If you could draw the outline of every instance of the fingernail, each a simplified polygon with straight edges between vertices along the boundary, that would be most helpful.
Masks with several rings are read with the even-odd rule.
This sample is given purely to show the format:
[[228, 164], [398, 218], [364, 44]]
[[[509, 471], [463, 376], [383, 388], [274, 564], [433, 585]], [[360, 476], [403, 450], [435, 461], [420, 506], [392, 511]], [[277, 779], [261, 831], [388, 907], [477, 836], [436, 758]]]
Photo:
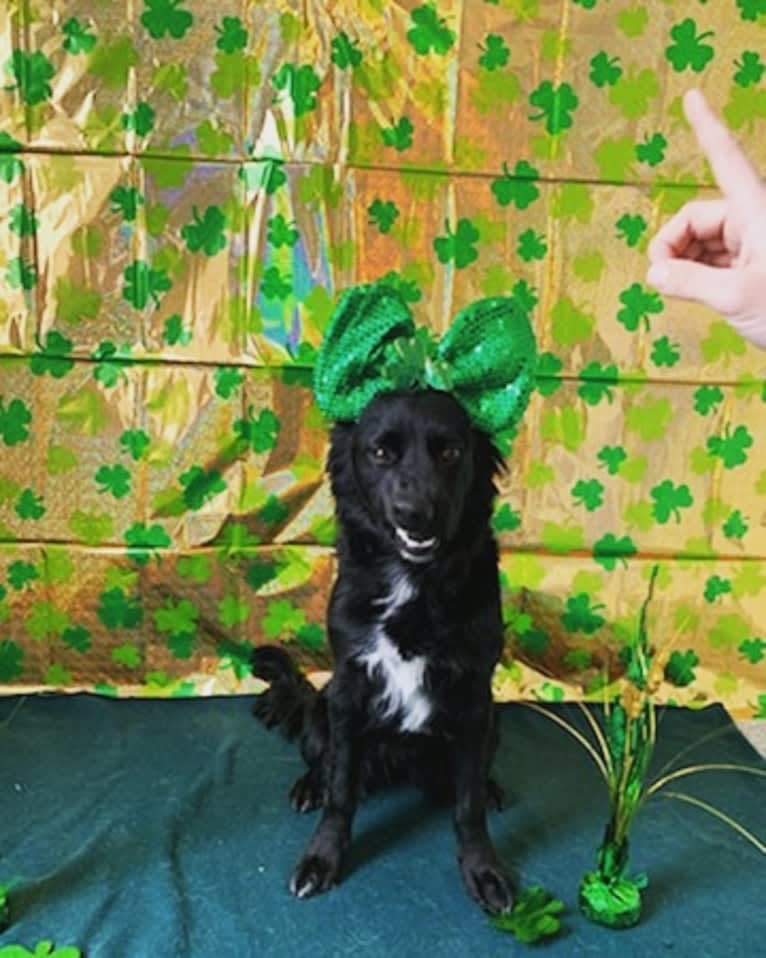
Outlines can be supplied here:
[[647, 273], [647, 280], [651, 285], [660, 290], [664, 288], [669, 278], [670, 271], [667, 264], [661, 262], [652, 264]]

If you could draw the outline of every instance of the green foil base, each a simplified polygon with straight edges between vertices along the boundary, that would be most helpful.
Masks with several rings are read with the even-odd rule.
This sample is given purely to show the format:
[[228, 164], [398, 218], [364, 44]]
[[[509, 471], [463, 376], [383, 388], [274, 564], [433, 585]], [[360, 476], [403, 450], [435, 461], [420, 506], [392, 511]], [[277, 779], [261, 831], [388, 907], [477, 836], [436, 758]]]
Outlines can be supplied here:
[[579, 892], [579, 906], [584, 915], [593, 922], [612, 928], [627, 928], [636, 925], [640, 919], [642, 903], [641, 890], [647, 886], [646, 876], [639, 876], [633, 879], [623, 877], [606, 880], [597, 870], [586, 874], [581, 882]]

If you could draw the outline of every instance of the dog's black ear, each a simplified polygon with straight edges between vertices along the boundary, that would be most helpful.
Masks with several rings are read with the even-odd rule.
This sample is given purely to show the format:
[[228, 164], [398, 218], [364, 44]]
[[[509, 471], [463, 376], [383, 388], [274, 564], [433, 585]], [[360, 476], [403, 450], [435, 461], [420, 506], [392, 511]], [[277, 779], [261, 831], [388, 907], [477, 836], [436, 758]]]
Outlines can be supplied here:
[[327, 471], [330, 477], [332, 489], [336, 499], [343, 494], [343, 489], [353, 487], [354, 483], [353, 468], [353, 439], [356, 426], [354, 422], [338, 422], [333, 426], [330, 438], [330, 445], [327, 460]]

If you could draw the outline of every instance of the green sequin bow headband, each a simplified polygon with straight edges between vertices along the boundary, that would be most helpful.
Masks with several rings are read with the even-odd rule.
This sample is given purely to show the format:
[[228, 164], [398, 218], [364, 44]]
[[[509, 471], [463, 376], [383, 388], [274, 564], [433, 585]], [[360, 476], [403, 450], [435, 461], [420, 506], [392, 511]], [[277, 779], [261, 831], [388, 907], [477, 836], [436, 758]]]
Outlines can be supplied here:
[[474, 302], [460, 311], [441, 340], [435, 343], [425, 328], [416, 329], [410, 309], [395, 288], [382, 284], [353, 286], [342, 293], [331, 318], [314, 367], [314, 391], [320, 409], [331, 420], [352, 421], [358, 419], [366, 405], [376, 396], [386, 392], [427, 387], [449, 392], [460, 402], [476, 426], [493, 435], [507, 430], [518, 423], [527, 405], [535, 381], [536, 343], [528, 318], [512, 298], [498, 297]]

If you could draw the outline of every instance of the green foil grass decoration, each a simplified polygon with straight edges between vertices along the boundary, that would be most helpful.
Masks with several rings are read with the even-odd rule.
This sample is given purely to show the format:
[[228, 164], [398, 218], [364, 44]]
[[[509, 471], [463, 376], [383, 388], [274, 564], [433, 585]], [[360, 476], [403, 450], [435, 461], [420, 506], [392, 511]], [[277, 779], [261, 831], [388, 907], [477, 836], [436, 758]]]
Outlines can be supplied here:
[[[611, 813], [597, 855], [596, 868], [584, 875], [579, 888], [579, 907], [587, 919], [611, 928], [626, 928], [637, 924], [641, 917], [642, 892], [649, 882], [646, 875], [629, 876], [629, 835], [634, 819], [645, 802], [674, 780], [702, 772], [733, 771], [766, 777], [764, 769], [729, 763], [714, 763], [685, 766], [664, 774], [681, 756], [682, 752], [666, 764], [651, 785], [646, 780], [657, 736], [657, 723], [652, 691], [662, 672], [656, 649], [651, 646], [646, 626], [647, 611], [652, 598], [659, 567], [655, 565], [651, 574], [647, 595], [641, 607], [637, 632], [630, 644], [623, 649], [621, 656], [625, 665], [625, 687], [613, 701], [605, 700], [603, 724], [599, 723], [582, 703], [577, 703], [590, 727], [596, 744], [574, 725], [535, 703], [524, 703], [562, 726], [589, 752], [605, 781], [610, 799]], [[693, 796], [674, 791], [662, 791], [662, 797], [678, 800], [702, 809], [728, 825], [766, 856], [766, 845], [742, 825], [717, 808]]]

